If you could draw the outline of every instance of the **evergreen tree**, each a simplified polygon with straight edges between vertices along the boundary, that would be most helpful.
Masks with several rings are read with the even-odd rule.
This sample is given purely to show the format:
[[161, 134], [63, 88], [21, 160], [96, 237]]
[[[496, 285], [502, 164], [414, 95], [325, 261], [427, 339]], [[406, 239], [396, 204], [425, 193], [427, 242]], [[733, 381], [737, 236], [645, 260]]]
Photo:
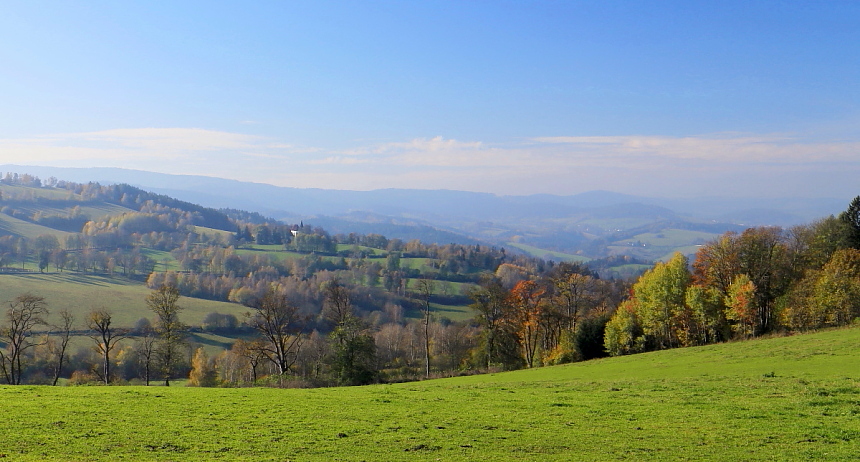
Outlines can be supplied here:
[[850, 244], [853, 248], [860, 249], [860, 196], [856, 196], [850, 203], [848, 209], [839, 215], [839, 219], [850, 227], [850, 236], [849, 240]]

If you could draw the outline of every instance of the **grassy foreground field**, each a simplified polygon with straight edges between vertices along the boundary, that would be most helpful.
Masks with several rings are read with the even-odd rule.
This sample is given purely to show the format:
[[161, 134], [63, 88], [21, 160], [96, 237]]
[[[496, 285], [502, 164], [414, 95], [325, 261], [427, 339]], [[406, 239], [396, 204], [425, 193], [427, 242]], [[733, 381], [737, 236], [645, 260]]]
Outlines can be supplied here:
[[252, 389], [207, 389], [148, 387], [0, 387], [0, 408], [4, 422], [0, 429], [0, 457], [17, 460], [581, 460], [857, 460], [860, 435], [860, 329], [856, 328], [807, 335], [661, 352], [525, 371], [392, 385], [306, 390]]

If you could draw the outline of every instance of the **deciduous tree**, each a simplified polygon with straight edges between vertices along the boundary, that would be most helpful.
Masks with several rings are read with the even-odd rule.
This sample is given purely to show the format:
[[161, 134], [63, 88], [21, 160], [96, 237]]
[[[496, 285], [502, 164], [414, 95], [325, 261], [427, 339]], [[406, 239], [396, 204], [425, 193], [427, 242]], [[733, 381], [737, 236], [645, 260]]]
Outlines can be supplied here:
[[756, 286], [746, 274], [739, 274], [730, 286], [725, 302], [728, 308], [726, 315], [727, 319], [733, 322], [732, 327], [736, 334], [744, 338], [749, 338], [755, 335], [758, 330], [760, 319], [759, 310], [756, 301]]
[[62, 373], [66, 356], [66, 352], [71, 336], [71, 332], [75, 319], [69, 311], [64, 309], [60, 311], [61, 324], [55, 327], [59, 335], [59, 342], [51, 343], [52, 347], [51, 353], [54, 357], [54, 370], [53, 385], [56, 386]]
[[182, 309], [178, 302], [180, 297], [179, 290], [174, 286], [163, 285], [150, 293], [146, 300], [147, 305], [156, 316], [154, 328], [159, 340], [155, 346], [154, 353], [162, 377], [168, 387], [178, 365], [183, 361], [182, 347], [185, 343], [185, 338], [188, 327], [179, 320], [179, 314]]
[[513, 318], [516, 326], [516, 330], [522, 349], [523, 358], [528, 368], [533, 368], [538, 346], [542, 327], [541, 323], [543, 312], [545, 308], [543, 297], [546, 290], [533, 281], [528, 280], [518, 282], [511, 291], [511, 297], [513, 304]]
[[822, 269], [816, 282], [812, 302], [819, 307], [818, 311], [824, 314], [827, 324], [834, 326], [841, 326], [847, 324], [860, 315], [860, 250], [852, 248], [837, 250], [831, 259]]
[[645, 273], [633, 287], [634, 296], [637, 302], [637, 313], [645, 335], [653, 342], [653, 346], [657, 348], [670, 348], [678, 345], [678, 331], [683, 328], [682, 321], [686, 316], [686, 308], [685, 301], [687, 288], [690, 282], [690, 274], [687, 268], [687, 258], [677, 252], [667, 263], [658, 262], [652, 269]]
[[209, 360], [209, 358], [203, 347], [199, 347], [195, 352], [192, 361], [192, 367], [190, 372], [188, 385], [198, 387], [212, 387], [216, 385], [216, 372]]
[[110, 383], [111, 379], [111, 361], [110, 357], [111, 353], [116, 347], [120, 340], [128, 337], [130, 330], [123, 328], [117, 328], [112, 326], [112, 313], [106, 309], [101, 308], [91, 310], [87, 317], [87, 326], [91, 332], [89, 336], [95, 344], [95, 348], [102, 360], [102, 366], [99, 376], [106, 385]]
[[30, 293], [26, 293], [18, 296], [13, 300], [9, 302], [9, 307], [6, 312], [6, 326], [0, 329], [0, 337], [5, 345], [5, 353], [0, 349], [0, 366], [7, 384], [14, 385], [21, 385], [22, 375], [25, 366], [24, 352], [42, 343], [32, 341], [32, 331], [37, 326], [46, 325], [45, 318], [48, 314], [47, 305], [44, 298]]
[[483, 328], [482, 355], [484, 365], [489, 369], [496, 364], [502, 364], [519, 367], [520, 363], [515, 349], [510, 346], [516, 344], [511, 323], [513, 308], [509, 294], [496, 277], [488, 277], [482, 281], [481, 285], [468, 293], [472, 301], [470, 308], [476, 312], [476, 319]]
[[606, 351], [612, 356], [616, 356], [630, 354], [640, 352], [644, 350], [644, 338], [637, 314], [636, 299], [628, 299], [619, 306], [607, 324], [605, 329], [604, 340]]
[[296, 305], [290, 302], [286, 295], [270, 287], [267, 292], [260, 298], [253, 301], [250, 306], [253, 310], [248, 316], [248, 324], [260, 334], [265, 341], [260, 352], [276, 366], [279, 374], [284, 374], [290, 371], [301, 345], [302, 318]]
[[420, 278], [416, 284], [416, 295], [422, 315], [423, 341], [425, 365], [425, 377], [430, 377], [430, 323], [432, 316], [432, 309], [430, 300], [434, 294], [435, 288], [435, 284], [433, 280], [426, 278]]

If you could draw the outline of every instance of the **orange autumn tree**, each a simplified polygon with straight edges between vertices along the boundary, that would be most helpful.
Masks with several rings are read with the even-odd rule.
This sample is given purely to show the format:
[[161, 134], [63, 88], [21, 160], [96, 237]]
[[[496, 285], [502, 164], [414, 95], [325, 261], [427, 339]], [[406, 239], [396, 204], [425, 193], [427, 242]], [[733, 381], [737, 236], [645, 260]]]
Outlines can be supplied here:
[[759, 311], [756, 302], [756, 286], [746, 274], [739, 274], [734, 281], [729, 287], [726, 302], [728, 309], [726, 313], [726, 318], [734, 323], [732, 328], [736, 334], [743, 338], [749, 338], [754, 336], [759, 326]]
[[541, 329], [541, 320], [545, 307], [543, 298], [546, 291], [532, 280], [519, 281], [511, 291], [511, 297], [514, 308], [513, 318], [514, 328], [522, 350], [527, 367], [533, 367], [540, 339]]

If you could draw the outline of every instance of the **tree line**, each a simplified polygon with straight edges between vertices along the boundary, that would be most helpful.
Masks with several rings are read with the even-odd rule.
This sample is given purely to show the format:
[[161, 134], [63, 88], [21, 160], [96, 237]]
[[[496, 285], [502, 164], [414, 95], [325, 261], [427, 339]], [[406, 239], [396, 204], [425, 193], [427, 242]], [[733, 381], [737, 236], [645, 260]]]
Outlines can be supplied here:
[[699, 249], [691, 266], [684, 256], [678, 254], [665, 263], [658, 263], [633, 285], [631, 296], [620, 305], [606, 327], [605, 347], [610, 354], [615, 355], [749, 338], [784, 331], [803, 331], [851, 324], [860, 314], [860, 197], [856, 197], [838, 217], [831, 216], [809, 224], [786, 229], [775, 227], [750, 228], [741, 233], [729, 232]]

